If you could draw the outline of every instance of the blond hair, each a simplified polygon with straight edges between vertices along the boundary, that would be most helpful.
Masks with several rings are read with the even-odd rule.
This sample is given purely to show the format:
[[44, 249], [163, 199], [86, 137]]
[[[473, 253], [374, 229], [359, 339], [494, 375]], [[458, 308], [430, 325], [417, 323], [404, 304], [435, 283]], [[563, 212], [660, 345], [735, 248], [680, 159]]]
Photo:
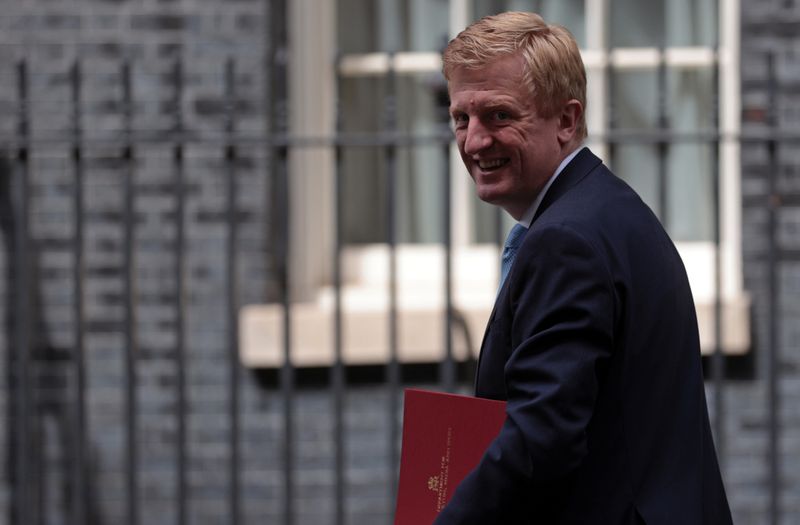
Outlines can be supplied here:
[[[473, 23], [451, 40], [443, 54], [443, 74], [448, 81], [453, 71], [460, 68], [479, 69], [499, 57], [521, 53], [526, 65], [524, 80], [528, 86], [537, 109], [543, 117], [548, 118], [559, 112], [565, 103], [572, 99], [578, 100], [585, 109], [586, 105], [586, 74], [577, 43], [571, 33], [562, 26], [547, 24], [537, 13], [508, 12], [485, 17]], [[585, 110], [577, 122], [576, 135], [581, 138], [586, 138]]]

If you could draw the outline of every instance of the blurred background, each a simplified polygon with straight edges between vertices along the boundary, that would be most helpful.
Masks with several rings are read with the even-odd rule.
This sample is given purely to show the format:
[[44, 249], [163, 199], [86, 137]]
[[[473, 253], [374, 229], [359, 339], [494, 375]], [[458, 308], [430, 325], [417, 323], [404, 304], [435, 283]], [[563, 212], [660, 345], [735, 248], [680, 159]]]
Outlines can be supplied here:
[[580, 44], [588, 74], [588, 145], [647, 200], [676, 242], [687, 267], [698, 311], [712, 424], [734, 519], [737, 524], [800, 524], [800, 91], [800, 3], [792, 0], [318, 0], [0, 0], [0, 302], [4, 323], [0, 345], [0, 524], [388, 524], [392, 521], [400, 443], [403, 387], [414, 386], [469, 393], [478, 350], [497, 287], [500, 244], [512, 222], [475, 198], [452, 142], [440, 55], [449, 38], [482, 15], [508, 10], [533, 10], [571, 30]]

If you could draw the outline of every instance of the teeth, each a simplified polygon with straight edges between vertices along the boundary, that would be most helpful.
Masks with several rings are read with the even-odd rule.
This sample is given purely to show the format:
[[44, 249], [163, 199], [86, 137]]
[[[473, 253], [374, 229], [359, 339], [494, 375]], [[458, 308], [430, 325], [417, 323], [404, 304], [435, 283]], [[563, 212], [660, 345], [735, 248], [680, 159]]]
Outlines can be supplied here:
[[494, 159], [496, 160], [479, 161], [478, 164], [481, 169], [492, 169], [500, 166], [505, 164], [505, 160], [501, 159]]

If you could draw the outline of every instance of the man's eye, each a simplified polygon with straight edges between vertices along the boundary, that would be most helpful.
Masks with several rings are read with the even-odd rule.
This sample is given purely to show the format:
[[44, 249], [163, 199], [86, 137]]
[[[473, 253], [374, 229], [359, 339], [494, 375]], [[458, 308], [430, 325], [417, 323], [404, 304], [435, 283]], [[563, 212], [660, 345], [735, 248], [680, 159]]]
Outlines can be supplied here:
[[453, 122], [456, 127], [464, 125], [468, 123], [468, 118], [466, 115], [460, 114], [458, 115], [454, 115], [453, 118]]
[[504, 121], [502, 120], [507, 120], [511, 118], [511, 116], [508, 112], [502, 111], [498, 111], [494, 113], [494, 119], [497, 120]]

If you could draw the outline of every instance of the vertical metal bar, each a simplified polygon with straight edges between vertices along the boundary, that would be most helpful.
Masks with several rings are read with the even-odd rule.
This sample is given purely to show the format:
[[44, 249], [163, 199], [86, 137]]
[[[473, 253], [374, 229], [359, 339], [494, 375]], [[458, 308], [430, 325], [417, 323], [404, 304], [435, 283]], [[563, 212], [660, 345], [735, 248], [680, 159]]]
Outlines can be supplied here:
[[24, 193], [20, 199], [20, 208], [24, 210], [19, 222], [21, 226], [20, 235], [24, 248], [20, 253], [24, 254], [23, 262], [28, 268], [24, 269], [24, 299], [26, 306], [24, 316], [25, 337], [28, 341], [22, 348], [25, 360], [28, 409], [22, 416], [26, 423], [28, 434], [28, 441], [20, 443], [28, 468], [28, 502], [29, 508], [26, 512], [34, 524], [41, 524], [44, 518], [45, 490], [45, 465], [43, 435], [44, 430], [41, 415], [41, 375], [42, 369], [39, 365], [42, 361], [36, 359], [44, 349], [35, 334], [41, 329], [42, 317], [37, 301], [40, 289], [38, 259], [30, 221], [30, 214], [33, 200], [32, 179], [34, 172], [31, 168], [33, 153], [35, 148], [31, 131], [33, 99], [28, 83], [31, 77], [26, 67], [24, 82], [25, 99], [23, 118], [20, 122], [20, 127], [24, 127], [27, 154], [25, 167], [24, 184], [19, 189]]
[[505, 231], [503, 220], [503, 212], [502, 208], [493, 205], [492, 211], [494, 222], [494, 242], [498, 251], [497, 261], [500, 261], [504, 243]]
[[[398, 418], [400, 403], [400, 369], [398, 351], [398, 310], [396, 209], [397, 182], [396, 178], [397, 162], [396, 156], [397, 150], [396, 139], [392, 140], [384, 149], [384, 162], [386, 169], [386, 191], [385, 195], [386, 211], [386, 234], [388, 246], [389, 282], [389, 316], [388, 320], [389, 338], [389, 360], [387, 367], [389, 409], [389, 445], [390, 513], [394, 512], [394, 498], [397, 492], [397, 476], [399, 461], [398, 455], [400, 428]], [[387, 90], [384, 103], [386, 131], [397, 132], [397, 90], [395, 69], [391, 68], [387, 77]]]
[[668, 82], [665, 49], [661, 47], [659, 54], [657, 101], [658, 109], [658, 124], [659, 138], [657, 143], [658, 189], [658, 214], [665, 229], [669, 229], [669, 184], [667, 170], [668, 141], [666, 134], [669, 128], [668, 107]]
[[227, 245], [228, 259], [227, 271], [229, 352], [230, 380], [229, 406], [230, 426], [230, 517], [232, 525], [237, 525], [240, 521], [240, 458], [239, 435], [240, 426], [239, 405], [239, 391], [240, 377], [238, 327], [238, 308], [239, 304], [237, 270], [238, 263], [237, 250], [238, 231], [237, 226], [237, 154], [234, 137], [236, 112], [235, 67], [233, 60], [229, 58], [225, 66], [226, 118], [225, 128], [226, 142], [225, 160], [227, 176], [227, 203], [228, 241]]
[[288, 146], [282, 145], [276, 151], [276, 161], [278, 205], [280, 212], [278, 216], [282, 224], [278, 258], [283, 316], [283, 363], [280, 373], [280, 385], [283, 402], [283, 416], [284, 434], [283, 438], [284, 508], [285, 525], [294, 525], [294, 478], [293, 474], [294, 462], [294, 419], [293, 415], [295, 384], [295, 373], [292, 361], [292, 342], [291, 279], [289, 260], [291, 247], [290, 230], [290, 201], [291, 195], [288, 177]]
[[16, 275], [14, 292], [16, 301], [15, 324], [16, 382], [17, 404], [16, 408], [17, 420], [15, 463], [16, 472], [15, 509], [16, 525], [29, 525], [35, 506], [31, 472], [30, 440], [32, 435], [31, 422], [31, 406], [30, 358], [31, 334], [30, 276], [28, 268], [29, 243], [28, 232], [28, 213], [30, 196], [29, 179], [29, 158], [30, 154], [28, 80], [27, 62], [21, 61], [17, 63], [19, 111], [18, 133], [22, 144], [17, 153], [17, 216], [15, 222], [15, 265]]
[[182, 63], [179, 58], [175, 63], [173, 72], [174, 94], [174, 132], [178, 138], [174, 146], [175, 222], [176, 227], [173, 258], [175, 280], [174, 299], [175, 331], [176, 415], [177, 420], [176, 469], [177, 524], [183, 525], [187, 524], [187, 415], [186, 382], [186, 350], [185, 346], [186, 292], [184, 261], [185, 245], [185, 225], [184, 221], [186, 189], [184, 177], [185, 173], [185, 158], [184, 145], [181, 138], [184, 126], [182, 117], [183, 79]]
[[444, 335], [445, 353], [445, 358], [440, 369], [440, 382], [446, 391], [451, 392], [455, 390], [456, 374], [453, 352], [452, 324], [453, 320], [452, 249], [452, 234], [451, 219], [452, 213], [450, 157], [449, 153], [450, 143], [445, 141], [442, 149], [444, 154], [444, 168], [442, 180], [443, 202], [442, 218], [443, 224], [444, 268], [444, 284], [445, 302], [444, 323], [445, 331]]
[[84, 431], [86, 427], [85, 406], [84, 330], [85, 326], [84, 291], [84, 268], [83, 245], [84, 216], [82, 134], [81, 92], [82, 88], [80, 63], [76, 60], [71, 69], [73, 136], [72, 156], [74, 173], [74, 226], [73, 253], [74, 259], [73, 276], [75, 309], [73, 367], [75, 383], [73, 443], [71, 502], [73, 523], [87, 524], [86, 503], [89, 499], [87, 480]]
[[[607, 58], [603, 66], [605, 70], [604, 78], [606, 79], [606, 85], [608, 98], [607, 127], [607, 136], [606, 141], [608, 158], [605, 162], [614, 170], [614, 163], [617, 152], [617, 140], [613, 133], [618, 126], [615, 100], [616, 90], [616, 86], [615, 71], [611, 60]], [[610, 58], [611, 49], [607, 47], [606, 54]]]
[[123, 123], [125, 135], [125, 146], [124, 153], [126, 164], [124, 175], [124, 219], [123, 292], [125, 299], [125, 371], [126, 377], [125, 394], [126, 416], [127, 421], [125, 438], [126, 460], [126, 513], [128, 525], [139, 525], [139, 515], [137, 502], [138, 490], [138, 444], [136, 439], [138, 430], [137, 383], [136, 361], [138, 352], [136, 302], [136, 271], [134, 244], [135, 243], [134, 160], [133, 146], [131, 141], [132, 97], [132, 87], [130, 65], [127, 61], [122, 64], [123, 102]]
[[768, 415], [769, 429], [768, 444], [769, 486], [769, 524], [776, 525], [780, 522], [780, 495], [781, 489], [779, 455], [779, 414], [780, 402], [778, 384], [780, 379], [778, 338], [780, 326], [778, 316], [780, 315], [779, 302], [778, 273], [779, 269], [778, 250], [776, 238], [777, 220], [777, 212], [781, 205], [775, 179], [779, 169], [776, 134], [778, 126], [776, 100], [777, 94], [775, 60], [775, 52], [768, 52], [767, 58], [770, 137], [767, 144], [769, 165], [768, 170], [768, 265], [769, 295], [768, 314], [769, 338], [767, 375], [768, 391]]
[[270, 21], [266, 70], [269, 76], [265, 83], [267, 107], [265, 112], [266, 126], [270, 133], [272, 157], [269, 162], [273, 179], [271, 201], [274, 205], [275, 241], [275, 261], [282, 311], [283, 362], [279, 373], [279, 383], [282, 402], [283, 428], [282, 450], [283, 492], [283, 525], [293, 525], [295, 521], [294, 502], [294, 419], [293, 415], [295, 384], [295, 372], [292, 361], [292, 336], [291, 293], [289, 261], [291, 247], [290, 230], [290, 202], [291, 196], [288, 178], [288, 142], [275, 139], [279, 135], [285, 135], [288, 121], [287, 108], [287, 26], [286, 2], [281, 2], [266, 0], [265, 10]]
[[[335, 304], [334, 311], [334, 361], [331, 373], [331, 384], [334, 409], [335, 484], [335, 507], [334, 524], [343, 525], [345, 521], [345, 464], [344, 441], [345, 436], [343, 411], [344, 405], [345, 374], [343, 361], [342, 296], [342, 270], [341, 266], [342, 248], [344, 182], [342, 165], [343, 161], [343, 148], [337, 139], [335, 149], [334, 185], [335, 189], [334, 216], [333, 279]], [[337, 138], [341, 130], [341, 113], [337, 103], [335, 129]]]
[[[712, 207], [714, 258], [714, 336], [715, 344], [711, 360], [711, 374], [714, 387], [714, 433], [720, 465], [724, 464], [725, 458], [724, 411], [724, 395], [725, 367], [723, 333], [722, 273], [723, 269], [721, 255], [722, 246], [721, 237], [721, 178], [719, 156], [720, 141], [716, 137], [711, 143]], [[712, 109], [713, 128], [715, 132], [715, 136], [719, 138], [719, 98], [717, 90], [719, 75], [719, 61], [715, 60], [712, 72], [712, 96], [713, 100]]]

